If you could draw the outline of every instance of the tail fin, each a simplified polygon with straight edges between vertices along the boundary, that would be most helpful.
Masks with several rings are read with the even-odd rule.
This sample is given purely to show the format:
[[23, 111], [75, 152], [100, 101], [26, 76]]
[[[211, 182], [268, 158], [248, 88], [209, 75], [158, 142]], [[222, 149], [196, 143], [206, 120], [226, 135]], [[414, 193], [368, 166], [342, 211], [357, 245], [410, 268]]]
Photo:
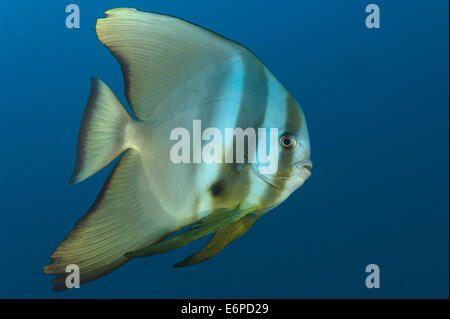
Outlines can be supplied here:
[[91, 92], [82, 120], [79, 133], [75, 168], [69, 184], [79, 183], [103, 168], [128, 148], [125, 134], [127, 125], [133, 121], [131, 117], [106, 84], [102, 81], [98, 79], [92, 78]]

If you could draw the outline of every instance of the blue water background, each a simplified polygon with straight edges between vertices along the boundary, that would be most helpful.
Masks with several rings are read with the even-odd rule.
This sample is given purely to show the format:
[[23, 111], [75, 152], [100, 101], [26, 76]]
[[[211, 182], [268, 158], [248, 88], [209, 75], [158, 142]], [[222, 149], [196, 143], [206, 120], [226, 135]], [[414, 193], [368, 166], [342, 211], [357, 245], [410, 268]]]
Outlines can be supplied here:
[[[0, 298], [73, 298], [77, 297], [172, 298], [448, 298], [449, 248], [449, 108], [448, 1], [376, 0], [381, 9], [381, 28], [368, 30], [364, 25], [366, 1], [242, 1], [80, 1], [81, 28], [69, 30], [65, 26], [67, 1], [6, 1], [0, 12], [0, 117], [0, 185], [1, 207], [0, 234]], [[106, 48], [96, 39], [94, 23], [108, 9], [122, 6], [132, 7], [181, 17], [242, 43], [253, 50], [296, 97], [306, 114], [310, 132], [314, 165], [312, 177], [280, 206], [259, 220], [249, 232], [209, 261], [196, 266], [177, 269], [170, 267], [200, 247], [203, 241], [166, 254], [133, 261], [109, 275], [79, 288], [60, 293], [52, 292], [51, 277], [42, 273], [42, 267], [49, 262], [49, 255], [94, 201], [112, 166], [75, 187], [67, 185], [74, 163], [78, 128], [90, 87], [90, 76], [105, 80], [125, 105], [121, 68]], [[365, 288], [365, 266], [372, 263], [379, 265], [381, 272], [381, 289]]]

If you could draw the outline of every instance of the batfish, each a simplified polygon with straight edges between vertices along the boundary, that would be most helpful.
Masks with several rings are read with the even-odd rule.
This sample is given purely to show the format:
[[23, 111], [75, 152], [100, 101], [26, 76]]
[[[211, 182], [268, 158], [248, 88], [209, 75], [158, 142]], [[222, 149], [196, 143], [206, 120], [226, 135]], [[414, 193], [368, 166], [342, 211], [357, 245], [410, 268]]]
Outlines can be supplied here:
[[[127, 8], [119, 8], [106, 11], [106, 17], [96, 21], [97, 36], [119, 62], [123, 73], [126, 99], [133, 113], [129, 113], [106, 84], [99, 79], [92, 79], [91, 91], [79, 130], [75, 167], [70, 183], [79, 183], [96, 173], [115, 159], [120, 157], [94, 204], [50, 256], [52, 262], [43, 268], [45, 273], [55, 275], [54, 290], [66, 290], [66, 266], [73, 264], [79, 266], [81, 283], [89, 282], [111, 272], [132, 259], [166, 252], [188, 244], [196, 239], [210, 235], [210, 239], [204, 248], [174, 266], [178, 267], [192, 265], [208, 259], [248, 231], [257, 219], [281, 203], [311, 176], [310, 143], [304, 114], [293, 96], [249, 49], [206, 29], [175, 17]], [[205, 136], [214, 142], [216, 161], [204, 161], [202, 155], [193, 151], [179, 155], [195, 144], [205, 143]], [[224, 133], [229, 128], [243, 128], [245, 135], [243, 161], [237, 158], [238, 139], [234, 134], [230, 140], [222, 142], [216, 133]], [[257, 152], [263, 147], [275, 152], [277, 163], [276, 169], [270, 172]], [[276, 143], [262, 142], [251, 148], [251, 130], [274, 138]], [[174, 151], [174, 129], [182, 133], [175, 137], [183, 146]], [[233, 161], [224, 161], [222, 156], [234, 148]], [[198, 123], [205, 129], [199, 138]], [[173, 155], [181, 157], [174, 161]]]

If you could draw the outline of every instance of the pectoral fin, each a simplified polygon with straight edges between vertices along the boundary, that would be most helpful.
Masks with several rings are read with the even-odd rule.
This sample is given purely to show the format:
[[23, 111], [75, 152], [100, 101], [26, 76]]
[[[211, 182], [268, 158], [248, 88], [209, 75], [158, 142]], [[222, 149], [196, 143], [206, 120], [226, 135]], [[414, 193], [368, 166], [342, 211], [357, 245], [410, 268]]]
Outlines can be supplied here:
[[125, 256], [134, 258], [151, 256], [157, 254], [167, 252], [186, 245], [202, 237], [206, 236], [227, 225], [235, 221], [243, 216], [243, 213], [239, 212], [238, 208], [228, 208], [226, 209], [218, 209], [192, 226], [187, 230], [167, 240], [133, 251], [126, 253]]
[[216, 231], [215, 233], [208, 243], [198, 252], [190, 256], [184, 260], [174, 265], [174, 267], [180, 267], [187, 266], [199, 263], [204, 261], [212, 257], [218, 253], [233, 241], [237, 239], [247, 232], [260, 216], [261, 215], [257, 215], [249, 214], [240, 219]]

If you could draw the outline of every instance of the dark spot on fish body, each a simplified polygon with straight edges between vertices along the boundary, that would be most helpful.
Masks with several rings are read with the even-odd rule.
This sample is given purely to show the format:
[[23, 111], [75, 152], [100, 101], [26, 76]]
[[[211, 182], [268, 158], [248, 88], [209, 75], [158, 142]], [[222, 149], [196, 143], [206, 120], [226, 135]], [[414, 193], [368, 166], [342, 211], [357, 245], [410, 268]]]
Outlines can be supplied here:
[[211, 192], [212, 196], [217, 197], [223, 194], [225, 189], [225, 182], [222, 178], [211, 185], [210, 190], [210, 194]]

